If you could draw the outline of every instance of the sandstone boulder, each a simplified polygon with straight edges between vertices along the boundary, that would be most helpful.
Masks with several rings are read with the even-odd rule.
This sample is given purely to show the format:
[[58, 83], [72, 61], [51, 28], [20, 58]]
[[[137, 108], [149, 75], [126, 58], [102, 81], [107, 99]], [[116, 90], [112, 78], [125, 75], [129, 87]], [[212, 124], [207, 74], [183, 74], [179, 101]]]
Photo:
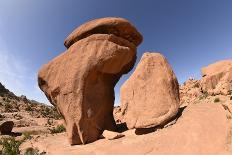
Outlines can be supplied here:
[[202, 76], [203, 76], [201, 81], [202, 89], [204, 92], [208, 92], [211, 95], [216, 95], [220, 94], [225, 95], [232, 92], [232, 60], [223, 60], [210, 65], [206, 67], [202, 68]]
[[80, 40], [94, 34], [112, 34], [119, 37], [131, 42], [135, 45], [138, 46], [142, 41], [142, 37], [141, 35], [131, 23], [126, 20], [122, 18], [118, 18], [109, 17], [105, 18], [102, 18], [90, 21], [80, 26], [73, 31], [66, 39], [64, 45], [68, 48], [73, 44], [79, 40]]
[[179, 87], [178, 82], [175, 75], [167, 61], [161, 54], [157, 53], [144, 53], [137, 67], [134, 72], [129, 79], [125, 82], [121, 88], [121, 104], [122, 110], [121, 110], [128, 128], [146, 128], [153, 127], [158, 125], [162, 125], [176, 115], [179, 107]]
[[3, 134], [7, 134], [11, 133], [12, 130], [14, 125], [13, 121], [0, 121], [0, 133]]
[[106, 130], [105, 129], [102, 135], [103, 137], [109, 140], [117, 139], [123, 137], [124, 137], [124, 135], [120, 133]]
[[82, 25], [78, 28], [65, 40], [65, 45], [69, 49], [42, 67], [39, 72], [38, 79], [39, 86], [52, 104], [56, 106], [65, 119], [68, 136], [70, 144], [83, 144], [92, 142], [98, 139], [104, 129], [113, 131], [117, 128], [113, 116], [114, 92], [114, 87], [115, 85], [122, 75], [130, 71], [134, 65], [136, 58], [136, 46], [142, 41], [142, 37], [132, 24], [130, 24], [127, 20], [120, 18], [105, 18], [92, 21]]

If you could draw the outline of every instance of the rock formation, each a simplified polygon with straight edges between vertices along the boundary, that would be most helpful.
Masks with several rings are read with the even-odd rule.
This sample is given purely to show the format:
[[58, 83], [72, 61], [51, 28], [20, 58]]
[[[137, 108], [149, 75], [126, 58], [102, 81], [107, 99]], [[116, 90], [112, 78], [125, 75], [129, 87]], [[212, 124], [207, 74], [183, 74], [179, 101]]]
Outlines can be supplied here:
[[65, 46], [68, 48], [67, 51], [55, 58], [47, 64], [43, 66], [39, 72], [38, 81], [40, 87], [52, 104], [56, 106], [65, 119], [68, 136], [70, 144], [84, 144], [97, 140], [105, 129], [112, 131], [116, 128], [113, 116], [114, 92], [114, 86], [122, 75], [130, 71], [132, 68], [136, 59], [136, 48], [142, 41], [142, 37], [135, 27], [126, 20], [121, 18], [102, 18], [85, 23], [72, 32], [65, 41]]
[[203, 91], [208, 93], [212, 95], [216, 95], [221, 94], [225, 95], [232, 92], [232, 60], [223, 60], [210, 65], [206, 67], [202, 68], [202, 75], [203, 77], [201, 81], [202, 89]]
[[201, 89], [200, 80], [192, 79], [188, 79], [187, 81], [183, 83], [184, 84], [179, 87], [180, 97], [180, 105], [183, 106], [181, 107], [186, 106], [191, 103], [195, 103], [196, 101], [197, 100], [198, 100], [200, 96], [204, 97], [201, 91]]
[[175, 75], [167, 61], [161, 54], [157, 53], [144, 53], [136, 69], [129, 79], [125, 82], [121, 88], [121, 110], [128, 128], [145, 128], [154, 127], [158, 125], [162, 125], [175, 116], [178, 110], [179, 106], [179, 87], [178, 82]]

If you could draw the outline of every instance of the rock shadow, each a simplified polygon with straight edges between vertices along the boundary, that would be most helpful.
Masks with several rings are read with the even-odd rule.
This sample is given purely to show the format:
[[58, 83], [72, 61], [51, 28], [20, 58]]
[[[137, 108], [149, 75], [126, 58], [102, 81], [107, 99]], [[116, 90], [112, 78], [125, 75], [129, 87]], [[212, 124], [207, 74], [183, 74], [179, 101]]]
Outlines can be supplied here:
[[142, 135], [151, 133], [157, 131], [159, 129], [161, 129], [172, 125], [175, 124], [182, 115], [183, 112], [187, 106], [185, 106], [180, 108], [179, 108], [178, 112], [175, 117], [174, 117], [167, 122], [163, 125], [161, 125], [149, 128], [138, 128], [135, 130], [135, 134], [138, 135]]
[[123, 123], [116, 124], [117, 132], [121, 133], [128, 130], [128, 128], [125, 122]]
[[9, 133], [1, 133], [1, 135], [7, 135], [15, 137], [20, 136], [23, 134], [19, 132], [11, 132]]

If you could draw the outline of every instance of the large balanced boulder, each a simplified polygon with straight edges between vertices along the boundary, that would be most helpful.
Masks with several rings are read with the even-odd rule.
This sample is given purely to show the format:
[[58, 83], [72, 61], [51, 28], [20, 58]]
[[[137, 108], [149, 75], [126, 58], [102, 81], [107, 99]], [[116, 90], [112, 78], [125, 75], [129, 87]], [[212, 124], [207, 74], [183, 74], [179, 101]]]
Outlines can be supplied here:
[[201, 81], [202, 89], [203, 91], [208, 93], [211, 95], [216, 95], [220, 94], [225, 95], [232, 92], [232, 60], [222, 60], [224, 61], [219, 61], [206, 67], [203, 67], [201, 71], [202, 71], [202, 76], [203, 76]]
[[38, 77], [39, 86], [52, 104], [56, 106], [65, 119], [68, 136], [70, 144], [83, 144], [92, 142], [98, 139], [99, 137], [105, 129], [111, 131], [116, 130], [116, 125], [113, 116], [114, 92], [114, 87], [122, 75], [130, 71], [134, 65], [136, 58], [136, 46], [141, 43], [142, 37], [135, 27], [126, 20], [121, 18], [102, 18], [83, 24], [71, 33], [65, 41], [65, 46], [69, 49], [43, 66], [39, 72]]
[[121, 100], [122, 114], [126, 123], [128, 128], [145, 128], [154, 127], [159, 125], [163, 125], [169, 120], [176, 115], [179, 107], [179, 87], [177, 79], [171, 67], [168, 63], [166, 59], [161, 54], [157, 53], [144, 53], [137, 67], [134, 72], [131, 76], [123, 85], [120, 92]]
[[13, 121], [0, 121], [0, 133], [3, 134], [10, 134], [12, 130], [14, 125]]

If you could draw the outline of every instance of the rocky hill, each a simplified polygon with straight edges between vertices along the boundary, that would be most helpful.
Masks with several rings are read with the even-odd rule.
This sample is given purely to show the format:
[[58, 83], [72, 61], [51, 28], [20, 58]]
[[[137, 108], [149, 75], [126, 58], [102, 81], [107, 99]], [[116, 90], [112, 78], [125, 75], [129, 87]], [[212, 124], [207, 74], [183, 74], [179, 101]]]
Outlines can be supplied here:
[[27, 97], [23, 95], [19, 97], [20, 96], [17, 96], [12, 92], [5, 88], [5, 87], [1, 82], [0, 84], [0, 112], [3, 116], [5, 112], [6, 113], [10, 113], [25, 112], [29, 113], [32, 117], [39, 118], [53, 118], [58, 119], [61, 117], [60, 115], [53, 106], [49, 106], [42, 103], [40, 103], [34, 100], [31, 100], [27, 99]]

